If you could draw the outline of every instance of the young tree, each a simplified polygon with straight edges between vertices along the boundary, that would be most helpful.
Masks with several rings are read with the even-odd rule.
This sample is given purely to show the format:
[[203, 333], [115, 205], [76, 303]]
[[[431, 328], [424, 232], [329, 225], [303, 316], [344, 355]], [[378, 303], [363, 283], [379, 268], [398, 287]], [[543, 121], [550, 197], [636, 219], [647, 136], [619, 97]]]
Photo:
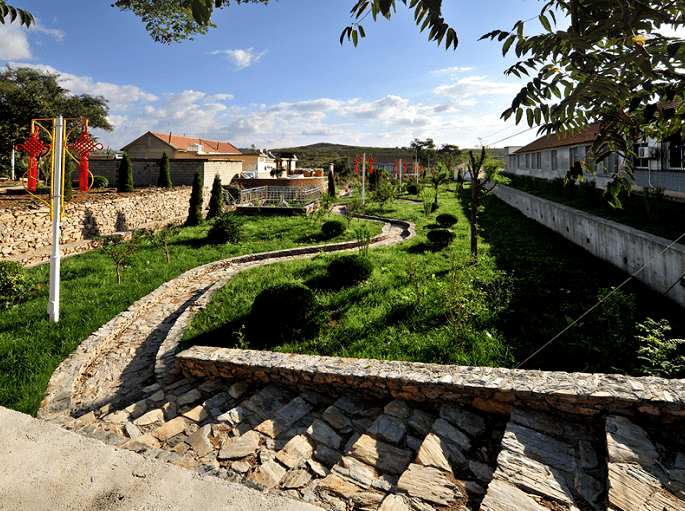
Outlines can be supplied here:
[[221, 214], [223, 210], [223, 202], [222, 185], [220, 177], [218, 174], [215, 174], [212, 187], [208, 213], [207, 215], [207, 219], [215, 218]]
[[117, 184], [117, 192], [124, 193], [133, 192], [134, 190], [132, 164], [128, 156], [125, 152], [119, 166]]
[[203, 199], [203, 181], [201, 169], [198, 168], [195, 173], [191, 193], [189, 208], [189, 213], [184, 226], [194, 226], [202, 224], [204, 220], [202, 213]]
[[445, 183], [448, 183], [451, 177], [450, 172], [445, 168], [444, 164], [440, 163], [436, 167], [432, 173], [429, 178], [431, 183], [435, 188], [434, 205], [433, 209], [436, 210], [438, 209], [438, 198], [439, 186]]
[[168, 154], [165, 150], [162, 157], [160, 160], [160, 173], [158, 179], [157, 186], [161, 188], [171, 188], [172, 184], [170, 174], [170, 167]]
[[96, 245], [101, 252], [106, 254], [111, 258], [115, 265], [117, 284], [121, 284], [121, 267], [126, 263], [128, 259], [137, 249], [143, 239], [144, 234], [144, 230], [138, 230], [133, 232], [130, 240], [126, 241], [123, 236], [116, 235], [104, 237], [95, 237]]
[[[491, 194], [494, 190], [497, 184], [506, 184], [510, 180], [499, 173], [500, 163], [495, 160], [489, 159], [484, 146], [479, 157], [475, 157], [472, 151], [469, 151], [469, 162], [467, 167], [471, 180], [470, 226], [471, 236], [471, 255], [475, 263], [478, 264], [478, 248], [477, 229], [479, 208], [483, 205], [484, 198]], [[489, 183], [494, 183], [491, 187], [484, 187]]]

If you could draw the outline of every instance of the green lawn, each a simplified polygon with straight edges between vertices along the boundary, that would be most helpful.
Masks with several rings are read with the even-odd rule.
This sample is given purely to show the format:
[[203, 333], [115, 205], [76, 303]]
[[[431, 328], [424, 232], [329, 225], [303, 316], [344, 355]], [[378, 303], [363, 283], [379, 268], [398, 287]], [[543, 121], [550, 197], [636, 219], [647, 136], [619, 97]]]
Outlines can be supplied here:
[[[48, 298], [49, 265], [44, 265], [28, 270], [34, 291], [20, 300], [0, 301], [0, 405], [30, 414], [36, 414], [52, 372], [79, 344], [102, 325], [165, 282], [194, 267], [217, 260], [239, 255], [323, 243], [320, 226], [310, 226], [311, 219], [303, 217], [256, 217], [248, 217], [244, 227], [245, 239], [241, 245], [208, 245], [204, 241], [209, 225], [182, 229], [170, 245], [171, 263], [167, 264], [164, 252], [144, 244], [131, 258], [129, 265], [123, 269], [121, 284], [117, 286], [113, 262], [104, 254], [94, 251], [61, 260], [61, 275], [60, 322], [52, 323], [48, 320], [46, 309]], [[329, 242], [357, 239], [352, 231]], [[368, 223], [373, 234], [379, 234], [382, 226], [377, 223]]]

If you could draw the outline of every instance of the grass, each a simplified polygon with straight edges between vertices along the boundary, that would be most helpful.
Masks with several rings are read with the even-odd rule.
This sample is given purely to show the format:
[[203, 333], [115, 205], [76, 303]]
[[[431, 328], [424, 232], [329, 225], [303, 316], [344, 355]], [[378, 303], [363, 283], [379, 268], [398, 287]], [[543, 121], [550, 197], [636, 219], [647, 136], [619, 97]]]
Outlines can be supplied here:
[[[613, 287], [623, 282], [627, 276], [493, 197], [481, 215], [480, 264], [476, 267], [469, 261], [468, 192], [455, 199], [454, 192], [442, 190], [439, 197], [440, 208], [433, 216], [425, 217], [422, 204], [391, 204], [382, 211], [371, 203], [365, 212], [415, 221], [418, 235], [412, 242], [370, 251], [369, 256], [376, 268], [371, 278], [358, 286], [336, 290], [326, 280], [326, 266], [336, 255], [322, 254], [310, 260], [289, 262], [245, 271], [230, 281], [205, 311], [199, 313], [184, 335], [184, 346], [202, 344], [326, 355], [488, 366], [515, 367], [592, 306]], [[632, 283], [522, 367], [530, 369], [607, 372], [641, 374], [637, 357], [636, 324], [648, 318], [670, 320], [674, 337], [682, 336], [681, 309], [638, 283]], [[320, 306], [316, 323], [309, 330], [287, 337], [276, 330], [267, 337], [256, 334], [255, 319], [250, 316], [250, 305], [259, 291], [271, 285], [291, 281], [302, 282], [316, 293]], [[434, 215], [447, 212], [458, 216], [457, 239], [450, 248], [435, 251], [427, 244], [426, 233], [436, 227]]]
[[[182, 229], [180, 234], [173, 239], [170, 246], [171, 263], [167, 264], [163, 251], [147, 245], [136, 251], [123, 271], [121, 284], [117, 286], [113, 262], [104, 254], [94, 251], [63, 259], [61, 265], [61, 285], [60, 318], [59, 323], [50, 323], [46, 313], [49, 290], [49, 264], [29, 269], [32, 291], [24, 297], [12, 301], [0, 300], [0, 405], [34, 415], [37, 411], [53, 371], [79, 344], [102, 325], [163, 283], [192, 268], [209, 262], [248, 253], [277, 250], [296, 246], [357, 239], [352, 231], [331, 240], [325, 240], [320, 231], [320, 225], [310, 228], [310, 219], [303, 217], [247, 217], [244, 228], [245, 240], [239, 245], [208, 245], [203, 242], [210, 224]], [[374, 235], [380, 233], [381, 225], [377, 223], [368, 223]]]
[[619, 196], [622, 207], [621, 209], [611, 207], [600, 189], [596, 189], [590, 184], [584, 183], [563, 185], [563, 179], [548, 180], [529, 176], [519, 176], [507, 174], [511, 181], [509, 185], [515, 188], [551, 201], [567, 205], [574, 208], [674, 241], [685, 233], [685, 215], [682, 214], [684, 207], [682, 202], [667, 199], [650, 203], [657, 207], [648, 214], [645, 197], [641, 194], [622, 192]]

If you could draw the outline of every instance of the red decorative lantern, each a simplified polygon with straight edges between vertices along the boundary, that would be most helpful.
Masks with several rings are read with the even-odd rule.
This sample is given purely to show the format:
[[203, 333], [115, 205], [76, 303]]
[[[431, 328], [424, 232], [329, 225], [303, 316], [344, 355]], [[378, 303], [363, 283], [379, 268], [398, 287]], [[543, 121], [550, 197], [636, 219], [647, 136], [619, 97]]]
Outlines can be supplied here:
[[96, 150], [102, 149], [103, 145], [91, 139], [86, 126], [83, 130], [79, 139], [69, 145], [69, 147], [80, 154], [79, 167], [79, 191], [88, 191], [89, 187], [89, 182], [88, 178], [89, 174], [88, 163], [88, 156]]
[[37, 185], [37, 158], [44, 152], [50, 149], [50, 144], [44, 144], [38, 137], [39, 128], [36, 126], [34, 130], [31, 134], [28, 141], [22, 144], [18, 144], [15, 148], [20, 151], [25, 152], [29, 154], [28, 169], [28, 180], [27, 189], [30, 191], [36, 191]]
[[359, 156], [357, 155], [354, 160], [355, 164], [355, 174], [358, 174], [359, 161]]
[[404, 161], [404, 165], [403, 163], [404, 168], [403, 170], [405, 175], [407, 172], [407, 161]]
[[397, 161], [395, 161], [394, 164], [394, 172], [396, 176], [397, 174]]
[[374, 161], [371, 155], [370, 156], [368, 162], [370, 165], [370, 174], [373, 174], [373, 165]]

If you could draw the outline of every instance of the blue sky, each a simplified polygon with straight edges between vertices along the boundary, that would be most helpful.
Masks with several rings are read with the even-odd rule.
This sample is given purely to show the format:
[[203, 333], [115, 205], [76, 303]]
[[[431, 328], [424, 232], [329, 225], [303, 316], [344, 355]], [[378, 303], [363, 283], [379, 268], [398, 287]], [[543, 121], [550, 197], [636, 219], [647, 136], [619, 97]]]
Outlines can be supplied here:
[[[273, 0], [267, 5], [233, 5], [215, 13], [212, 20], [219, 26], [191, 41], [166, 45], [153, 42], [139, 18], [110, 6], [110, 1], [36, 0], [13, 0], [8, 3], [33, 13], [39, 24], [29, 29], [13, 24], [0, 25], [0, 65], [29, 66], [61, 74], [64, 87], [76, 94], [101, 95], [108, 99], [114, 132], [95, 131], [105, 145], [117, 149], [149, 130], [230, 142], [236, 146], [274, 148], [324, 142], [377, 146], [407, 146], [415, 138], [433, 138], [438, 144], [451, 143], [462, 147], [523, 145], [535, 139], [535, 130], [511, 137], [527, 127], [501, 121], [499, 116], [525, 82], [502, 73], [515, 60], [501, 57], [501, 43], [477, 39], [493, 29], [510, 29], [517, 19], [535, 18], [542, 4], [534, 0], [462, 2], [445, 1], [443, 16], [456, 30], [460, 41], [456, 51], [440, 48], [415, 26], [412, 13], [401, 2], [392, 20], [364, 21], [367, 37], [355, 48], [351, 43], [339, 44], [340, 31], [351, 21], [349, 12], [355, 1]], [[538, 30], [537, 20], [529, 22], [531, 30]]]

